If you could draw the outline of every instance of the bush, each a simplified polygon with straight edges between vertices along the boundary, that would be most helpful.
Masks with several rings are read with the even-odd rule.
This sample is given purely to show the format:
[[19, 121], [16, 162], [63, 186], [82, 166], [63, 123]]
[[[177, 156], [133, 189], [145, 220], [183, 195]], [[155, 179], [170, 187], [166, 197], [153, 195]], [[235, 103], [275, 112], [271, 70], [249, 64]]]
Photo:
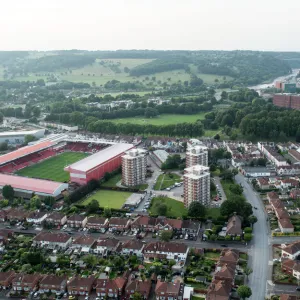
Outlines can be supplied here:
[[244, 232], [247, 233], [252, 233], [252, 228], [248, 227], [246, 227], [245, 229], [244, 227]]
[[233, 238], [229, 235], [226, 235], [225, 238], [226, 241], [231, 241], [232, 239]]

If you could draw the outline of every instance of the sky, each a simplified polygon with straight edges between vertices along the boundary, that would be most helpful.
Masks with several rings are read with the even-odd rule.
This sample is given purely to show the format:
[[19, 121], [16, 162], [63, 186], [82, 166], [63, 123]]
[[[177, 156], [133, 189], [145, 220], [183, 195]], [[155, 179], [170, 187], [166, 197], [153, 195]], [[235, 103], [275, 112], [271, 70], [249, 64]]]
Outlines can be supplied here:
[[170, 50], [174, 49], [195, 50], [245, 50], [300, 51], [299, 24], [300, 0], [148, 0], [2, 0], [0, 8], [0, 50], [46, 50], [69, 49], [104, 50], [131, 49], [155, 49]]

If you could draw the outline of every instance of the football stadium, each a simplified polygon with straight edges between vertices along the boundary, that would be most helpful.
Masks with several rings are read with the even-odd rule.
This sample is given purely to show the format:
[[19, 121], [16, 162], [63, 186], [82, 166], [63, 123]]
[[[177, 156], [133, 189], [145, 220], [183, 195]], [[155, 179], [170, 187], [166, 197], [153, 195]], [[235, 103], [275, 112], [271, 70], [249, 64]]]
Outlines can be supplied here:
[[64, 134], [55, 134], [41, 140], [32, 144], [18, 149], [12, 152], [0, 156], [0, 188], [6, 185], [11, 185], [14, 189], [17, 196], [28, 198], [34, 193], [42, 197], [51, 196], [57, 199], [61, 197], [63, 192], [68, 189], [69, 183], [75, 183], [81, 185], [85, 184], [92, 179], [99, 179], [103, 177], [106, 172], [110, 172], [118, 168], [121, 164], [121, 157], [125, 151], [132, 149], [136, 145], [125, 142], [114, 142], [103, 139], [80, 136], [71, 136]]

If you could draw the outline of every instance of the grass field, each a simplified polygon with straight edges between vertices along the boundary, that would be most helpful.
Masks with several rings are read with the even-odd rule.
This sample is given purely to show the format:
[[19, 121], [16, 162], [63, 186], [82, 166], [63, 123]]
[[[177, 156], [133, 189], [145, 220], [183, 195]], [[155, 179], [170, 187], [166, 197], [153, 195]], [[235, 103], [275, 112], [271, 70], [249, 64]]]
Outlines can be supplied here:
[[156, 215], [158, 215], [157, 208], [159, 205], [159, 204], [165, 203], [168, 209], [167, 212], [167, 217], [176, 217], [174, 218], [185, 216], [187, 215], [187, 210], [184, 206], [183, 202], [178, 201], [167, 197], [157, 197], [152, 199], [150, 210], [151, 214]]
[[75, 152], [66, 152], [56, 156], [48, 159], [44, 161], [25, 168], [18, 171], [17, 174], [22, 176], [53, 180], [60, 182], [69, 181], [69, 173], [64, 171], [64, 167], [71, 164], [76, 162], [88, 156], [88, 154]]
[[139, 117], [127, 118], [109, 120], [112, 122], [121, 123], [131, 123], [143, 125], [143, 124], [162, 125], [166, 125], [180, 123], [185, 123], [183, 122], [191, 123], [195, 122], [198, 120], [203, 120], [206, 113], [199, 113], [197, 114], [193, 115], [189, 115], [167, 114], [163, 114], [158, 117], [149, 119], [147, 119], [143, 117]]
[[155, 184], [154, 189], [155, 190], [162, 190], [171, 186], [181, 181], [180, 178], [182, 178], [178, 175], [173, 173], [169, 174], [163, 174], [159, 175], [159, 176]]
[[[96, 86], [104, 85], [105, 83], [114, 79], [121, 82], [136, 81], [144, 82], [146, 85], [149, 81], [146, 78], [156, 77], [156, 81], [166, 82], [170, 84], [180, 81], [182, 82], [190, 80], [190, 75], [186, 73], [183, 69], [157, 73], [138, 77], [132, 77], [124, 71], [125, 66], [131, 69], [135, 67], [152, 61], [152, 59], [97, 59], [94, 63], [71, 71], [64, 69], [54, 72], [47, 72], [29, 73], [28, 76], [21, 76], [13, 78], [19, 81], [35, 81], [39, 79], [43, 79], [46, 80], [48, 75], [53, 75], [60, 80], [64, 80], [72, 82], [85, 82], [91, 84], [95, 82]], [[216, 79], [223, 83], [224, 81], [222, 76], [198, 73], [195, 65], [190, 65], [192, 72], [202, 79], [207, 84], [214, 84]], [[115, 72], [116, 70], [110, 66], [113, 65], [119, 64], [119, 71]], [[3, 74], [2, 69], [4, 68], [0, 66], [0, 79], [3, 80]], [[227, 76], [226, 80], [228, 81], [232, 79]], [[39, 56], [33, 55], [34, 59]]]
[[98, 190], [93, 194], [91, 195], [80, 204], [87, 205], [94, 199], [98, 201], [100, 207], [107, 207], [111, 208], [118, 209], [122, 208], [123, 205], [127, 199], [132, 193], [128, 192], [124, 192], [107, 190]]

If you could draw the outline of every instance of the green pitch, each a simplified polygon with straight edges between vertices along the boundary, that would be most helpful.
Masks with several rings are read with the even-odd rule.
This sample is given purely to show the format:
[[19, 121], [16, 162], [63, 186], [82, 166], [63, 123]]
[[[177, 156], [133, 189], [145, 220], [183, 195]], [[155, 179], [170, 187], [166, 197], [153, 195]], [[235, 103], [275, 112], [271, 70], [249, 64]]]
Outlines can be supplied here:
[[26, 177], [30, 177], [43, 179], [47, 179], [60, 182], [64, 182], [69, 180], [69, 173], [64, 171], [64, 167], [74, 163], [88, 156], [90, 154], [75, 152], [66, 152], [53, 157], [41, 162], [28, 167], [22, 169], [16, 172], [16, 174]]

